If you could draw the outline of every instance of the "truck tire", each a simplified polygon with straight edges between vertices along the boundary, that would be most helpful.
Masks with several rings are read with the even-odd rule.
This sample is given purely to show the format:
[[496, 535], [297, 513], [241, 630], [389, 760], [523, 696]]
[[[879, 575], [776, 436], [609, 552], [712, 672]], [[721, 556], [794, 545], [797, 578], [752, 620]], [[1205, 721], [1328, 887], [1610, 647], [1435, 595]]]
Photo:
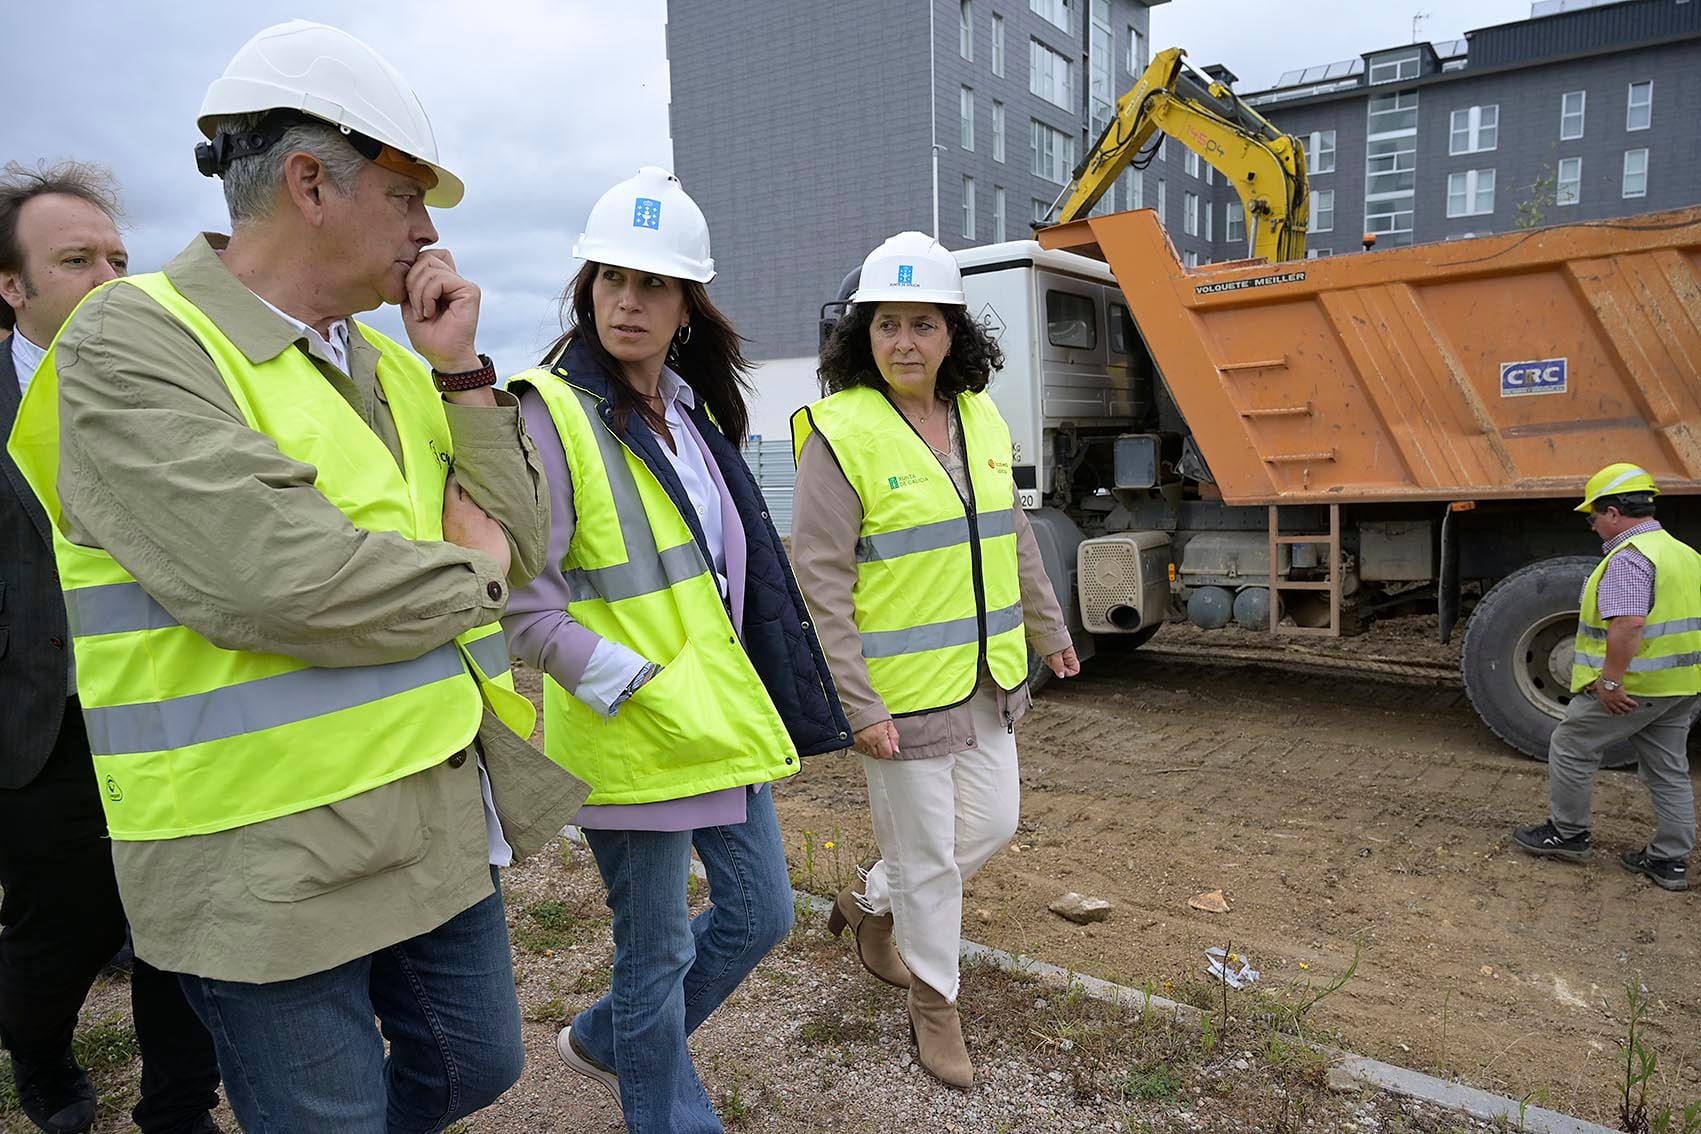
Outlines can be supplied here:
[[[1472, 612], [1465, 628], [1461, 665], [1466, 692], [1477, 714], [1500, 739], [1527, 756], [1546, 761], [1550, 736], [1570, 700], [1569, 669], [1582, 587], [1600, 560], [1584, 556], [1565, 556], [1538, 561], [1517, 570], [1494, 586]], [[1610, 767], [1629, 762], [1628, 747], [1611, 749], [1604, 763]]]

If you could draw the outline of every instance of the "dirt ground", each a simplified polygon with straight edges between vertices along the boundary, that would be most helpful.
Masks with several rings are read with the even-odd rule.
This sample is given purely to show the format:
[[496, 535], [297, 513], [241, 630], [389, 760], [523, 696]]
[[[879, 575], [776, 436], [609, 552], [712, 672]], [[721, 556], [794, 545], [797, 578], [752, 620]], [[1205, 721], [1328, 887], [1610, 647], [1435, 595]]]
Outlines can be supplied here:
[[[1510, 846], [1509, 829], [1545, 818], [1545, 767], [1504, 747], [1475, 718], [1456, 676], [1441, 668], [1455, 654], [1408, 621], [1339, 643], [1308, 641], [1303, 649], [1340, 658], [1409, 658], [1430, 672], [1378, 674], [1242, 660], [1238, 654], [1287, 648], [1262, 635], [1164, 629], [1145, 651], [1097, 660], [1078, 680], [1051, 684], [1019, 731], [1024, 799], [1018, 839], [968, 886], [965, 935], [991, 945], [1187, 1000], [1203, 996], [1204, 948], [1228, 944], [1263, 972], [1264, 987], [1324, 986], [1363, 952], [1354, 979], [1314, 1010], [1310, 1020], [1351, 1050], [1610, 1123], [1623, 1080], [1628, 985], [1646, 990], [1659, 1093], [1674, 1100], [1701, 1100], [1701, 920], [1696, 895], [1664, 893], [1616, 864], [1619, 850], [1642, 845], [1652, 827], [1645, 791], [1631, 774], [1603, 774], [1595, 803], [1596, 862], [1584, 867], [1532, 859]], [[799, 884], [825, 894], [874, 853], [861, 770], [855, 758], [817, 757], [776, 793]], [[1109, 923], [1082, 929], [1047, 912], [1049, 902], [1068, 890], [1108, 899], [1117, 907]], [[1190, 910], [1187, 898], [1220, 887], [1233, 909], [1224, 915]]]

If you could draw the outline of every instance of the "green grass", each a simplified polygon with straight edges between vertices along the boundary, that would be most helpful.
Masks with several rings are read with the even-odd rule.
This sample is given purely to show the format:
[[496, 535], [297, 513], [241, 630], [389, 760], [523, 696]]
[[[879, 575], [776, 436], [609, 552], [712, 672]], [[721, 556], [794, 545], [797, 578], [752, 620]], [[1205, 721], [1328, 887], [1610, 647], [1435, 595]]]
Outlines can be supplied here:
[[1183, 1087], [1182, 1079], [1164, 1062], [1151, 1067], [1132, 1069], [1122, 1087], [1123, 1096], [1131, 1102], [1171, 1100], [1179, 1095]]

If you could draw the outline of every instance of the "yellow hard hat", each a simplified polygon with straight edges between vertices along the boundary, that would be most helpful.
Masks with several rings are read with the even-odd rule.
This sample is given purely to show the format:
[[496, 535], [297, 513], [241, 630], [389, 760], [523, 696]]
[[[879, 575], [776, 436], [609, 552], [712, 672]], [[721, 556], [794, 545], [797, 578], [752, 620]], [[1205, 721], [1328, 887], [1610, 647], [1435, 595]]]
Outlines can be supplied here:
[[1631, 463], [1621, 462], [1606, 466], [1593, 475], [1586, 484], [1584, 501], [1574, 510], [1583, 513], [1591, 512], [1595, 501], [1602, 496], [1644, 493], [1651, 496], [1658, 495], [1659, 491], [1652, 477], [1644, 468]]

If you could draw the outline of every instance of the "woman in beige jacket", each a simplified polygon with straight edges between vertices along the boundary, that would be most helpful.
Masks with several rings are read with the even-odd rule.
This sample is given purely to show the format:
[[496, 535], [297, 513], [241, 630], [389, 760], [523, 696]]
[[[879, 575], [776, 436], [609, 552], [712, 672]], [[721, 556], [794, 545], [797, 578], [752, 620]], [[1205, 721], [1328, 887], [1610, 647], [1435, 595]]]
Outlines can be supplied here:
[[[877, 978], [909, 990], [909, 1013], [924, 1068], [947, 1084], [967, 1089], [973, 1077], [956, 1009], [963, 884], [1016, 832], [1019, 796], [1014, 725], [1030, 704], [1026, 685], [1008, 664], [1022, 641], [1008, 609], [990, 612], [982, 570], [929, 581], [961, 593], [973, 588], [979, 616], [979, 652], [959, 650], [936, 672], [951, 689], [973, 690], [966, 698], [944, 697], [944, 705], [895, 715], [870, 675], [869, 658], [879, 656], [858, 630], [870, 613], [857, 608], [859, 562], [868, 559], [871, 528], [864, 500], [889, 501], [887, 468], [919, 481], [944, 471], [962, 509], [960, 543], [1013, 529], [1020, 617], [1027, 644], [1061, 678], [1080, 671], [1069, 634], [1012, 481], [1007, 513], [986, 510], [986, 479], [970, 470], [1010, 467], [1008, 432], [983, 392], [1003, 358], [997, 344], [966, 312], [960, 275], [953, 255], [922, 233], [904, 233], [886, 242], [865, 260], [859, 289], [823, 352], [820, 376], [826, 399], [799, 412], [793, 563], [861, 754], [881, 858], [865, 875], [861, 892], [848, 887], [838, 895], [830, 928], [852, 927], [861, 961]], [[875, 475], [870, 464], [836, 449], [828, 422], [837, 421], [841, 442], [893, 437]], [[1000, 667], [1009, 689], [995, 679], [987, 663], [993, 614], [1006, 615]], [[1008, 538], [980, 543], [979, 558], [1010, 554]], [[860, 387], [876, 389], [884, 398], [842, 394]], [[953, 522], [924, 524], [926, 529], [950, 528]]]

